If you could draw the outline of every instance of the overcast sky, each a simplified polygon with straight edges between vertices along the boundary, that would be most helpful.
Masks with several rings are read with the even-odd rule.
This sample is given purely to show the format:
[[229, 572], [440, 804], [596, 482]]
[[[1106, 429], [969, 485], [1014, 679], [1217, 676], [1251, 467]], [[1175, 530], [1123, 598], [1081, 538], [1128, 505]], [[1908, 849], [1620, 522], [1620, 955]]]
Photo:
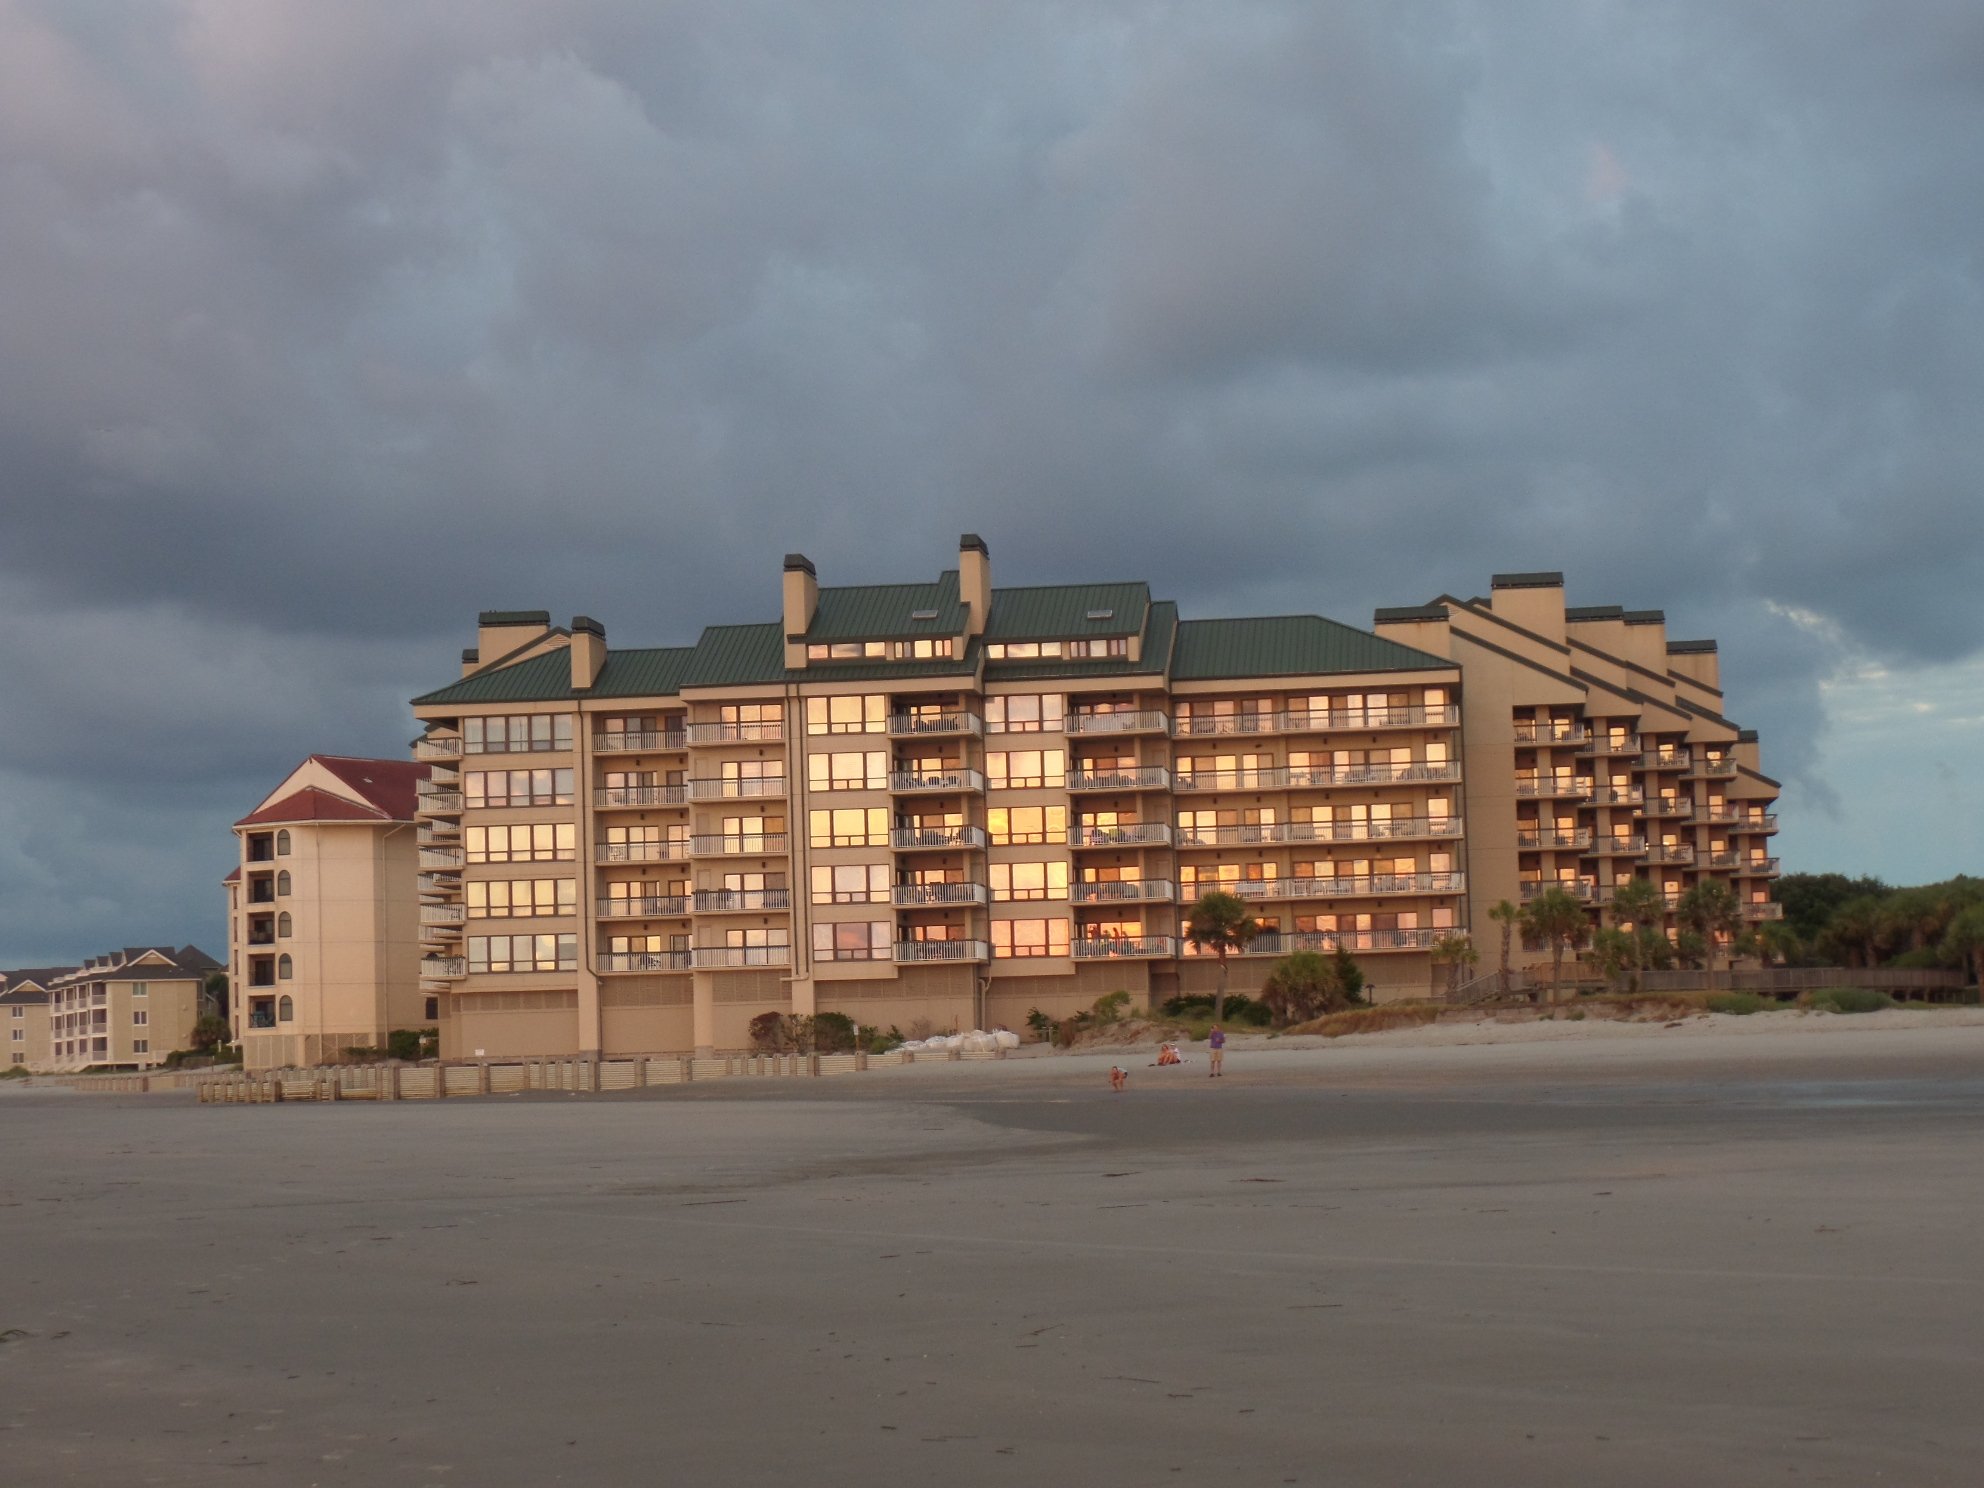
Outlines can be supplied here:
[[1309, 611], [1368, 626], [1372, 607], [1482, 591], [1496, 569], [1563, 568], [1573, 602], [1666, 608], [1673, 637], [1718, 637], [1732, 716], [1763, 731], [1766, 768], [1782, 779], [1785, 866], [1921, 880], [1984, 868], [1978, 741], [1984, 736], [1984, 9], [1971, 0], [1463, 3], [796, 3], [792, 0], [0, 0], [0, 624], [0, 966], [73, 959], [128, 942], [192, 940], [221, 955], [229, 827], [306, 752], [403, 753], [412, 694], [448, 681], [481, 607], [597, 615], [616, 645], [686, 643], [707, 622], [772, 618], [783, 552], [808, 552], [828, 584], [934, 577], [967, 529], [988, 539], [997, 583], [1145, 577], [1192, 615]]

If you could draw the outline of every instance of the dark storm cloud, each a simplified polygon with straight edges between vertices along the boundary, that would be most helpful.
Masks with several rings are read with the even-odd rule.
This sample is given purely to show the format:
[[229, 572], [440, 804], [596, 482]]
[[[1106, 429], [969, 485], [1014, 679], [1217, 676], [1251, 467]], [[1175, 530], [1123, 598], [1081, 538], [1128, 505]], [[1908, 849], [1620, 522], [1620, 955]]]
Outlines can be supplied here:
[[[805, 549], [830, 583], [933, 573], [962, 529], [985, 532], [1007, 581], [1146, 575], [1194, 612], [1315, 609], [1357, 622], [1375, 605], [1478, 590], [1497, 567], [1564, 567], [1576, 601], [1666, 606], [1678, 631], [1722, 635], [1735, 713], [1765, 728], [1769, 762], [1816, 803], [1853, 787], [1825, 777], [1819, 681], [1848, 649], [1904, 670], [1976, 655], [1983, 454], [1983, 21], [1970, 5], [1301, 4], [1040, 6], [704, 4], [194, 0], [140, 7], [16, 0], [0, 5], [0, 609], [24, 644], [0, 660], [0, 764], [15, 832], [0, 860], [0, 961], [85, 952], [76, 936], [175, 936], [211, 923], [224, 823], [308, 749], [398, 750], [407, 695], [444, 679], [478, 607], [528, 604], [604, 615], [617, 642], [686, 640], [701, 623], [769, 613], [777, 553]], [[83, 851], [57, 825], [160, 841], [155, 860]]]

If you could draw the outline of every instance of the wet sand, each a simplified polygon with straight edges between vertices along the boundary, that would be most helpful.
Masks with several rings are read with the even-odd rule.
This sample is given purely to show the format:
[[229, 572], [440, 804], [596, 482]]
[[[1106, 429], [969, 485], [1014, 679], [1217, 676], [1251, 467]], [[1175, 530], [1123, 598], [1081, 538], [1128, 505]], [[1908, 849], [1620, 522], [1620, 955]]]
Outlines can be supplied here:
[[[392, 1106], [193, 1107], [187, 1098], [0, 1092], [0, 1464], [21, 1484], [601, 1484], [661, 1477], [728, 1483], [1709, 1484], [1969, 1484], [1984, 1438], [1972, 1401], [1984, 1334], [1984, 1018], [1908, 1013], [1736, 1031], [1646, 1028], [1427, 1040], [1447, 1028], [1305, 1047], [1236, 1046], [1221, 1082], [1109, 1053], [914, 1067], [837, 1080], [737, 1082], [589, 1097], [549, 1095]], [[1110, 1062], [1131, 1063], [1130, 1091], [1107, 1089]]]

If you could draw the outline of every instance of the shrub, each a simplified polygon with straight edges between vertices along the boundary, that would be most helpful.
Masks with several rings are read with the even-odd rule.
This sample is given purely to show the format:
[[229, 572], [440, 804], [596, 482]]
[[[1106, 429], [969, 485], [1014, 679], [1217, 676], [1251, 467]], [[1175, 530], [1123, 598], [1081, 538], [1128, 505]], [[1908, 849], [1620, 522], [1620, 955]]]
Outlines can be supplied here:
[[388, 1058], [408, 1062], [417, 1062], [421, 1057], [422, 1033], [416, 1029], [396, 1029], [389, 1031], [385, 1050]]
[[1892, 1008], [1896, 1005], [1892, 997], [1878, 990], [1845, 987], [1820, 990], [1812, 994], [1810, 1006], [1816, 1010], [1845, 1014], [1866, 1013]]
[[1093, 1004], [1092, 1017], [1097, 1024], [1109, 1024], [1120, 1020], [1132, 1001], [1131, 994], [1125, 990], [1118, 990], [1097, 998]]
[[869, 1028], [866, 1044], [867, 1053], [882, 1054], [892, 1051], [907, 1040], [897, 1026], [892, 1025], [886, 1032], [876, 1028]]
[[1304, 1023], [1287, 1030], [1291, 1034], [1320, 1034], [1327, 1037], [1339, 1037], [1351, 1034], [1380, 1032], [1394, 1029], [1424, 1026], [1439, 1021], [1441, 1009], [1431, 1006], [1394, 1004], [1382, 1007], [1353, 1009], [1330, 1014]]
[[[1208, 994], [1185, 994], [1172, 997], [1161, 1005], [1160, 1011], [1168, 1017], [1186, 1017], [1203, 1014], [1209, 1016], [1214, 1004], [1214, 998]], [[1230, 1010], [1237, 1002], [1247, 1001], [1242, 994], [1229, 995], [1227, 1003]]]
[[1034, 1007], [1029, 1012], [1025, 1020], [1026, 1025], [1039, 1041], [1047, 1041], [1051, 1039], [1056, 1022], [1038, 1007]]
[[25, 1079], [30, 1077], [30, 1073], [24, 1065], [10, 1065], [0, 1070], [0, 1079]]
[[782, 1047], [784, 1036], [783, 1015], [777, 1012], [766, 1012], [752, 1018], [747, 1026], [752, 1048], [765, 1052], [775, 1052]]
[[820, 1053], [841, 1053], [852, 1052], [856, 1049], [858, 1031], [855, 1023], [848, 1015], [835, 1011], [819, 1012], [812, 1018], [814, 1047]]
[[1586, 1019], [1587, 1015], [1586, 1011], [1582, 1008], [1573, 1008], [1565, 1014], [1566, 1021], [1581, 1021]]
[[1709, 1012], [1735, 1015], [1750, 1015], [1775, 1007], [1774, 1001], [1750, 992], [1725, 992], [1709, 994], [1704, 1001]]
[[209, 1014], [197, 1019], [189, 1036], [190, 1052], [210, 1053], [228, 1042], [231, 1034], [231, 1028], [226, 1017]]

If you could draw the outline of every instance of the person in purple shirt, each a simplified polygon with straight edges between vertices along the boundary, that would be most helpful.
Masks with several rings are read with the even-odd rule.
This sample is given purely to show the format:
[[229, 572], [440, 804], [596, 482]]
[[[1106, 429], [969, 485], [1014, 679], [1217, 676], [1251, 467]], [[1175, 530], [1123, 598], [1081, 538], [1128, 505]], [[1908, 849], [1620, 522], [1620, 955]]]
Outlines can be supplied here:
[[1210, 1065], [1209, 1077], [1215, 1078], [1223, 1075], [1223, 1055], [1226, 1039], [1223, 1029], [1215, 1023], [1210, 1030], [1208, 1038]]

